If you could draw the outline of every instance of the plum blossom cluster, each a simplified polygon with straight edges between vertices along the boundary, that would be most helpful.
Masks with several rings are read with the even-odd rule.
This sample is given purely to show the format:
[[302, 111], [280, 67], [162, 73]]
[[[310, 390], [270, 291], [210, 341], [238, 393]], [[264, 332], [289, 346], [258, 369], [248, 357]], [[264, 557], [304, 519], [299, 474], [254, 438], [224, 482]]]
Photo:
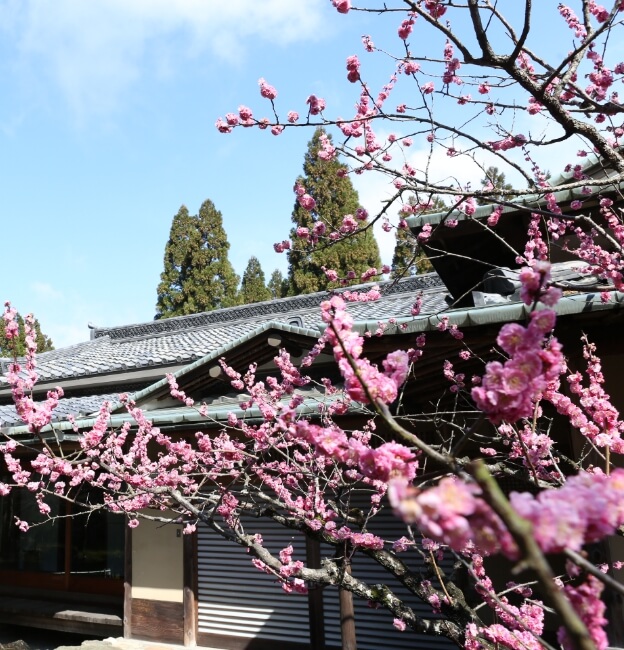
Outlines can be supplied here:
[[[598, 579], [590, 575], [585, 581], [578, 585], [568, 584], [564, 586], [564, 590], [573, 607], [578, 613], [582, 621], [585, 625], [593, 642], [598, 650], [606, 650], [609, 644], [605, 628], [608, 622], [604, 615], [606, 608], [605, 604], [601, 597], [604, 586]], [[557, 632], [557, 639], [564, 650], [572, 650], [575, 646], [567, 630], [562, 625]]]
[[[483, 411], [495, 425], [504, 421], [511, 422], [532, 416], [536, 404], [543, 394], [565, 369], [560, 343], [554, 337], [546, 338], [555, 326], [556, 314], [551, 308], [531, 311], [527, 327], [516, 323], [507, 323], [501, 329], [496, 342], [509, 357], [504, 363], [495, 360], [486, 364], [486, 372], [479, 386], [472, 388], [472, 396], [479, 409]], [[552, 306], [560, 296], [560, 290], [547, 286], [550, 271], [547, 263], [537, 263], [534, 268], [526, 267], [520, 272], [520, 279], [522, 283], [521, 296], [525, 303], [530, 305], [540, 301]]]
[[513, 323], [508, 323], [502, 327], [497, 340], [499, 347], [510, 356], [504, 363], [497, 361], [489, 362], [480, 386], [473, 387], [472, 396], [478, 408], [484, 412], [492, 423], [498, 424], [504, 421], [511, 422], [532, 416], [537, 402], [551, 382], [555, 381], [564, 369], [564, 363], [560, 344], [554, 337], [546, 342], [546, 337], [555, 325], [555, 314], [551, 309], [532, 311], [528, 327]]
[[350, 0], [332, 0], [332, 3], [339, 13], [345, 14], [348, 13], [351, 7], [351, 3]]
[[601, 217], [608, 226], [610, 235], [618, 245], [614, 247], [603, 247], [596, 240], [597, 232], [592, 229], [588, 229], [581, 226], [568, 226], [567, 230], [571, 231], [578, 240], [578, 246], [571, 250], [578, 257], [589, 264], [588, 272], [613, 284], [615, 289], [621, 291], [624, 287], [624, 275], [622, 271], [623, 264], [622, 259], [622, 251], [624, 247], [624, 229], [621, 216], [614, 206], [614, 201], [607, 197], [602, 197], [599, 202]]
[[[515, 429], [511, 424], [504, 423], [498, 426], [497, 430], [502, 439], [504, 444], [509, 446], [507, 451], [509, 459], [518, 459], [535, 476], [539, 479], [547, 481], [557, 481], [561, 480], [561, 474], [556, 468], [555, 456], [553, 452], [554, 442], [553, 438], [547, 434], [542, 432], [532, 424], [525, 423], [523, 427], [518, 425]], [[496, 451], [492, 450], [491, 455], [495, 455]], [[547, 400], [548, 391], [544, 394]], [[482, 449], [483, 454], [486, 451]]]
[[352, 55], [347, 58], [346, 68], [348, 72], [347, 78], [351, 83], [355, 83], [360, 79], [360, 75], [359, 71], [360, 67], [360, 62], [357, 55]]
[[316, 202], [314, 198], [309, 194], [308, 194], [303, 186], [299, 184], [295, 184], [294, 191], [297, 197], [299, 204], [306, 210], [310, 212], [314, 210], [316, 206]]
[[396, 514], [408, 523], [415, 524], [422, 533], [433, 540], [447, 545], [457, 552], [464, 553], [476, 550], [483, 554], [502, 552], [510, 558], [517, 558], [518, 551], [514, 541], [502, 522], [480, 495], [480, 488], [454, 477], [445, 477], [434, 487], [424, 490], [409, 486], [405, 481], [395, 480], [390, 483], [388, 494]]
[[[34, 433], [39, 431], [52, 420], [54, 410], [63, 394], [62, 388], [58, 387], [53, 390], [48, 391], [46, 400], [42, 402], [36, 402], [32, 397], [31, 392], [38, 378], [36, 370], [36, 334], [33, 314], [28, 314], [24, 319], [26, 352], [23, 368], [15, 358], [10, 365], [7, 375], [7, 379], [10, 385], [17, 413], [24, 423], [28, 425], [30, 431]], [[19, 330], [16, 318], [18, 312], [6, 301], [3, 317], [5, 325], [5, 335], [8, 341], [12, 341], [18, 336]]]
[[559, 552], [565, 549], [580, 550], [584, 544], [598, 541], [611, 534], [624, 522], [624, 470], [616, 469], [609, 476], [598, 471], [581, 473], [575, 476], [569, 477], [564, 485], [557, 489], [544, 490], [536, 496], [529, 493], [511, 493], [510, 500], [515, 510], [533, 524], [533, 535], [543, 551], [548, 553]]
[[461, 62], [454, 55], [454, 48], [451, 42], [447, 39], [444, 50], [445, 69], [442, 78], [443, 83], [448, 86], [452, 83], [459, 85], [463, 84], [461, 78], [456, 75], [456, 73], [461, 66]]
[[[583, 545], [603, 539], [624, 523], [624, 470], [616, 469], [610, 476], [599, 472], [584, 472], [570, 478], [561, 488], [544, 490], [538, 494], [512, 492], [510, 500], [515, 511], [532, 524], [532, 535], [544, 553], [557, 553], [568, 549], [578, 551]], [[518, 559], [518, 548], [503, 523], [481, 497], [480, 488], [454, 477], [443, 478], [435, 487], [423, 490], [411, 486], [399, 477], [391, 481], [388, 494], [397, 515], [408, 523], [415, 524], [423, 534], [436, 541], [447, 545], [457, 552], [487, 554], [502, 553], [511, 559]]]
[[554, 386], [545, 393], [544, 397], [555, 406], [558, 412], [566, 417], [577, 430], [597, 447], [606, 448], [618, 454], [624, 453], [624, 442], [622, 438], [624, 423], [619, 416], [619, 412], [614, 406], [604, 388], [605, 381], [601, 368], [601, 360], [596, 354], [596, 346], [584, 338], [583, 355], [587, 363], [586, 375], [589, 385], [583, 386], [583, 374], [579, 371], [569, 374], [567, 378], [570, 394], [578, 396], [578, 405], [568, 394], [560, 391], [558, 386]]
[[410, 357], [408, 352], [400, 350], [390, 353], [383, 362], [384, 371], [381, 371], [367, 359], [361, 357], [363, 349], [363, 338], [352, 329], [353, 320], [347, 311], [344, 300], [339, 296], [335, 296], [322, 304], [322, 319], [327, 324], [326, 337], [332, 348], [341, 373], [345, 380], [345, 386], [350, 398], [363, 403], [379, 400], [387, 404], [391, 403], [397, 398], [398, 390], [407, 379], [410, 363]]
[[304, 421], [299, 421], [296, 426], [296, 435], [312, 445], [317, 453], [349, 466], [356, 466], [361, 474], [367, 478], [386, 483], [392, 479], [396, 479], [404, 481], [412, 481], [415, 477], [418, 464], [415, 454], [405, 446], [394, 442], [384, 443], [375, 448], [363, 443], [359, 437], [349, 436], [338, 427], [325, 427]]
[[505, 648], [509, 648], [513, 650], [539, 650], [543, 647], [539, 640], [544, 628], [544, 610], [542, 602], [531, 598], [532, 592], [530, 588], [520, 586], [515, 589], [513, 583], [508, 584], [508, 590], [512, 593], [523, 597], [523, 602], [518, 606], [513, 604], [506, 594], [497, 595], [492, 580], [486, 573], [484, 568], [483, 557], [478, 554], [473, 554], [471, 558], [472, 562], [472, 572], [476, 582], [475, 589], [495, 614], [498, 622], [488, 626], [479, 627], [472, 623], [467, 626], [465, 649], [470, 650], [479, 650], [484, 646], [478, 641], [479, 636]]
[[515, 148], [524, 146], [528, 139], [522, 134], [517, 134], [515, 135], [509, 135], [504, 139], [493, 141], [486, 143], [494, 151], [507, 151]]

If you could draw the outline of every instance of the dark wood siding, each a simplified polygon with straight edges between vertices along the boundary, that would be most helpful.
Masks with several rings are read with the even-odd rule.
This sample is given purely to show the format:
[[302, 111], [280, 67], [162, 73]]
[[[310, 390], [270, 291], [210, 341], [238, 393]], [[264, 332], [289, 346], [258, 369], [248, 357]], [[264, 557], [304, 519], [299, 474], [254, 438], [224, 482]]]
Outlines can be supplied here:
[[157, 641], [157, 642], [172, 643], [182, 645], [184, 641], [184, 608], [182, 603], [139, 599], [132, 599], [132, 607], [131, 622], [132, 638]]

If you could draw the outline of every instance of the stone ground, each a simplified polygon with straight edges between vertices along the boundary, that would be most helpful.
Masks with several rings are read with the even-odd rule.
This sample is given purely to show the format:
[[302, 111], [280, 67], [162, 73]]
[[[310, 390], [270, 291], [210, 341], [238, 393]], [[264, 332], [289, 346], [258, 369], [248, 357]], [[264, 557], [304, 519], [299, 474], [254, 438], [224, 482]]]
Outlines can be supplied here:
[[85, 641], [89, 640], [88, 637], [79, 635], [47, 630], [29, 628], [20, 626], [6, 625], [0, 625], [0, 650], [52, 650], [64, 646], [75, 647], [80, 646]]
[[0, 650], [50, 650], [76, 648], [80, 647], [84, 650], [94, 650], [98, 648], [102, 650], [112, 650], [114, 639], [103, 640], [76, 634], [10, 625], [0, 625]]
[[0, 625], [0, 650], [177, 650], [178, 646], [168, 646], [155, 643], [126, 640], [122, 638], [112, 638], [104, 639], [75, 634], [10, 625]]
[[[162, 644], [151, 641], [130, 640], [122, 638], [108, 638], [104, 639], [69, 633], [10, 625], [0, 624], [0, 650], [187, 650], [182, 646], [167, 644]], [[220, 650], [215, 648], [202, 647], [195, 650]]]

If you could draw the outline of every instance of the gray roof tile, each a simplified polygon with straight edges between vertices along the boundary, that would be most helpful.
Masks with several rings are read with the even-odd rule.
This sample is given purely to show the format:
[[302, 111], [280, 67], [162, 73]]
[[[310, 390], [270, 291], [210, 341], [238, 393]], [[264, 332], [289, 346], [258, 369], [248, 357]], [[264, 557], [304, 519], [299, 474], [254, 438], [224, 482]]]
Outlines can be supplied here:
[[[118, 327], [94, 329], [92, 340], [38, 355], [38, 373], [41, 381], [45, 382], [106, 374], [129, 370], [191, 362], [228, 343], [244, 337], [263, 323], [271, 321], [289, 323], [297, 318], [297, 324], [305, 328], [318, 330], [321, 324], [319, 305], [331, 294], [322, 292], [198, 314]], [[348, 308], [355, 321], [381, 321], [393, 317], [408, 317], [416, 295], [422, 291], [424, 296], [423, 313], [433, 313], [447, 307], [444, 301], [445, 288], [438, 276], [432, 273], [393, 282], [378, 283], [383, 297], [378, 302], [350, 303]], [[374, 283], [348, 288], [352, 291], [370, 289]]]
[[[115, 405], [119, 400], [119, 394], [115, 393], [108, 394], [94, 395], [59, 399], [59, 405], [55, 408], [53, 419], [54, 422], [66, 419], [70, 415], [76, 418], [98, 412], [101, 406], [105, 401]], [[13, 426], [23, 424], [17, 413], [14, 404], [8, 405], [0, 405], [0, 427]]]

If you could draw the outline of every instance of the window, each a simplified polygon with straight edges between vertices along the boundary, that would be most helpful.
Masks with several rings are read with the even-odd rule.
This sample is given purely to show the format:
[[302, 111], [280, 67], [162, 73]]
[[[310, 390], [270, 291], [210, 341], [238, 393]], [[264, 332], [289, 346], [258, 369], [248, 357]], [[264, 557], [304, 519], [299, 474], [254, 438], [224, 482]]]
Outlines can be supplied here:
[[[0, 580], [11, 579], [16, 585], [45, 587], [73, 591], [120, 593], [123, 585], [125, 517], [110, 513], [104, 509], [90, 509], [53, 497], [46, 500], [51, 508], [50, 517], [40, 515], [34, 494], [24, 489], [16, 489], [7, 496], [0, 499]], [[97, 506], [102, 503], [102, 493], [93, 489], [80, 494], [80, 500]], [[15, 524], [15, 518], [26, 521], [32, 526], [27, 532], [21, 532]]]

